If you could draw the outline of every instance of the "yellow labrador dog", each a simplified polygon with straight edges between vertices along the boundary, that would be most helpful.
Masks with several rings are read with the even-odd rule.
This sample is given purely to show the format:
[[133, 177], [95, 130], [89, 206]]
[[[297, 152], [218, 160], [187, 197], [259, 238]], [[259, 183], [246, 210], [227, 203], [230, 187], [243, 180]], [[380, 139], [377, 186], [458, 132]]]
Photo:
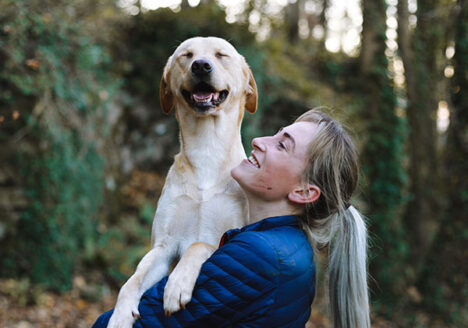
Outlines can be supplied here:
[[139, 300], [143, 293], [168, 273], [171, 262], [183, 257], [171, 274], [165, 289], [164, 306], [167, 313], [175, 312], [190, 301], [193, 288], [202, 263], [211, 255], [212, 250], [190, 252], [189, 246], [197, 242], [217, 245], [223, 233], [229, 229], [245, 225], [248, 218], [245, 195], [230, 175], [230, 171], [246, 157], [241, 141], [240, 129], [245, 110], [253, 114], [257, 107], [257, 87], [251, 71], [245, 60], [230, 43], [222, 39], [213, 37], [196, 37], [184, 41], [175, 51], [166, 64], [161, 82], [160, 93], [162, 109], [167, 115], [174, 107], [176, 118], [179, 124], [181, 149], [169, 171], [155, 214], [152, 231], [152, 249], [143, 257], [135, 272], [120, 290], [114, 312], [107, 327], [131, 327], [138, 314]]

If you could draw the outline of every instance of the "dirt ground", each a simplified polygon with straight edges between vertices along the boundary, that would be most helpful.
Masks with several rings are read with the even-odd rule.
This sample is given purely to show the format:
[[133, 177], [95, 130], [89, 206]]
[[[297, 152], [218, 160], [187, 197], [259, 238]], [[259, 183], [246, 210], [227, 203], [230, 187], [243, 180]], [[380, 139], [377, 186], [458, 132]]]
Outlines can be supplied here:
[[[91, 326], [99, 315], [113, 307], [117, 293], [105, 287], [97, 292], [92, 287], [88, 286], [82, 277], [75, 277], [73, 290], [63, 294], [57, 294], [44, 291], [31, 286], [27, 282], [10, 279], [0, 280], [0, 328], [86, 328]], [[311, 328], [330, 328], [331, 326], [320, 304], [312, 312], [311, 318], [306, 327]], [[372, 327], [397, 327], [387, 322], [374, 318]]]
[[92, 324], [101, 313], [112, 308], [114, 297], [110, 296], [106, 297], [99, 303], [92, 303], [80, 298], [76, 298], [69, 294], [60, 296], [58, 295], [44, 295], [44, 303], [40, 304], [23, 306], [13, 302], [4, 296], [0, 297], [0, 327], [9, 328], [43, 328], [47, 327], [64, 328], [70, 328], [74, 327], [78, 328], [91, 327]]

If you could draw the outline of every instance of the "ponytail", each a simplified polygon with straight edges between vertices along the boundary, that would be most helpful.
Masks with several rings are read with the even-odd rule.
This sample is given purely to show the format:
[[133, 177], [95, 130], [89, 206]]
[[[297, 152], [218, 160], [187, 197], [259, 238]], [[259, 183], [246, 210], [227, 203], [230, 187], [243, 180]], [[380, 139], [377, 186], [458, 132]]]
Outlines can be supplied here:
[[[318, 260], [322, 249], [328, 248], [329, 294], [332, 320], [334, 328], [370, 328], [367, 280], [367, 244], [366, 227], [362, 217], [354, 207], [347, 205], [357, 185], [359, 173], [357, 150], [349, 135], [329, 116], [318, 110], [310, 110], [299, 117], [296, 122], [301, 121], [314, 122], [318, 127], [313, 139], [310, 143], [308, 152], [309, 156], [308, 165], [304, 173], [304, 183], [317, 185], [321, 191], [320, 197], [314, 202], [306, 204], [301, 220], [301, 224], [316, 254], [315, 259]], [[319, 272], [323, 266], [319, 262]]]
[[352, 205], [348, 209], [341, 213], [334, 214], [335, 218], [331, 219], [337, 223], [338, 228], [335, 236], [330, 236], [332, 237], [329, 256], [329, 293], [333, 327], [342, 328], [361, 328], [370, 327], [369, 309], [367, 283], [367, 268], [366, 259], [367, 245], [366, 226], [359, 212]]

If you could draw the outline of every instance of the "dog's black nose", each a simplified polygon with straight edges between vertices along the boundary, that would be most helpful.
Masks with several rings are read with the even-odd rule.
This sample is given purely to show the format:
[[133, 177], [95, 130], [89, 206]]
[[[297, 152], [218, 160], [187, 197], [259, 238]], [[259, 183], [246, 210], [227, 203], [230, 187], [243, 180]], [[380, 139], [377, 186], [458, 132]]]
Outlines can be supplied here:
[[192, 73], [198, 76], [205, 75], [209, 74], [213, 69], [213, 67], [209, 60], [203, 59], [199, 59], [201, 60], [197, 60], [192, 63], [191, 68]]

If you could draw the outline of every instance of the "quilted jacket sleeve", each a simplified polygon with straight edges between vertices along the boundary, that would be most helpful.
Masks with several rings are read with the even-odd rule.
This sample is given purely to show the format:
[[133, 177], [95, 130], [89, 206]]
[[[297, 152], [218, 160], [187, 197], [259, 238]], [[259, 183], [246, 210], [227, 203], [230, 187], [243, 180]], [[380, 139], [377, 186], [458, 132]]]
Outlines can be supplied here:
[[275, 288], [277, 284], [278, 270], [278, 258], [274, 249], [257, 233], [247, 233], [242, 234], [216, 251], [202, 267], [200, 275], [197, 281], [192, 299], [184, 311], [180, 311], [169, 317], [165, 317], [162, 303], [164, 287], [167, 281], [166, 277], [143, 295], [139, 308], [141, 319], [136, 322], [134, 327], [148, 328], [159, 327], [220, 327], [234, 323], [240, 320], [245, 322], [250, 317], [258, 319], [259, 314], [268, 310], [268, 306], [274, 302]]

